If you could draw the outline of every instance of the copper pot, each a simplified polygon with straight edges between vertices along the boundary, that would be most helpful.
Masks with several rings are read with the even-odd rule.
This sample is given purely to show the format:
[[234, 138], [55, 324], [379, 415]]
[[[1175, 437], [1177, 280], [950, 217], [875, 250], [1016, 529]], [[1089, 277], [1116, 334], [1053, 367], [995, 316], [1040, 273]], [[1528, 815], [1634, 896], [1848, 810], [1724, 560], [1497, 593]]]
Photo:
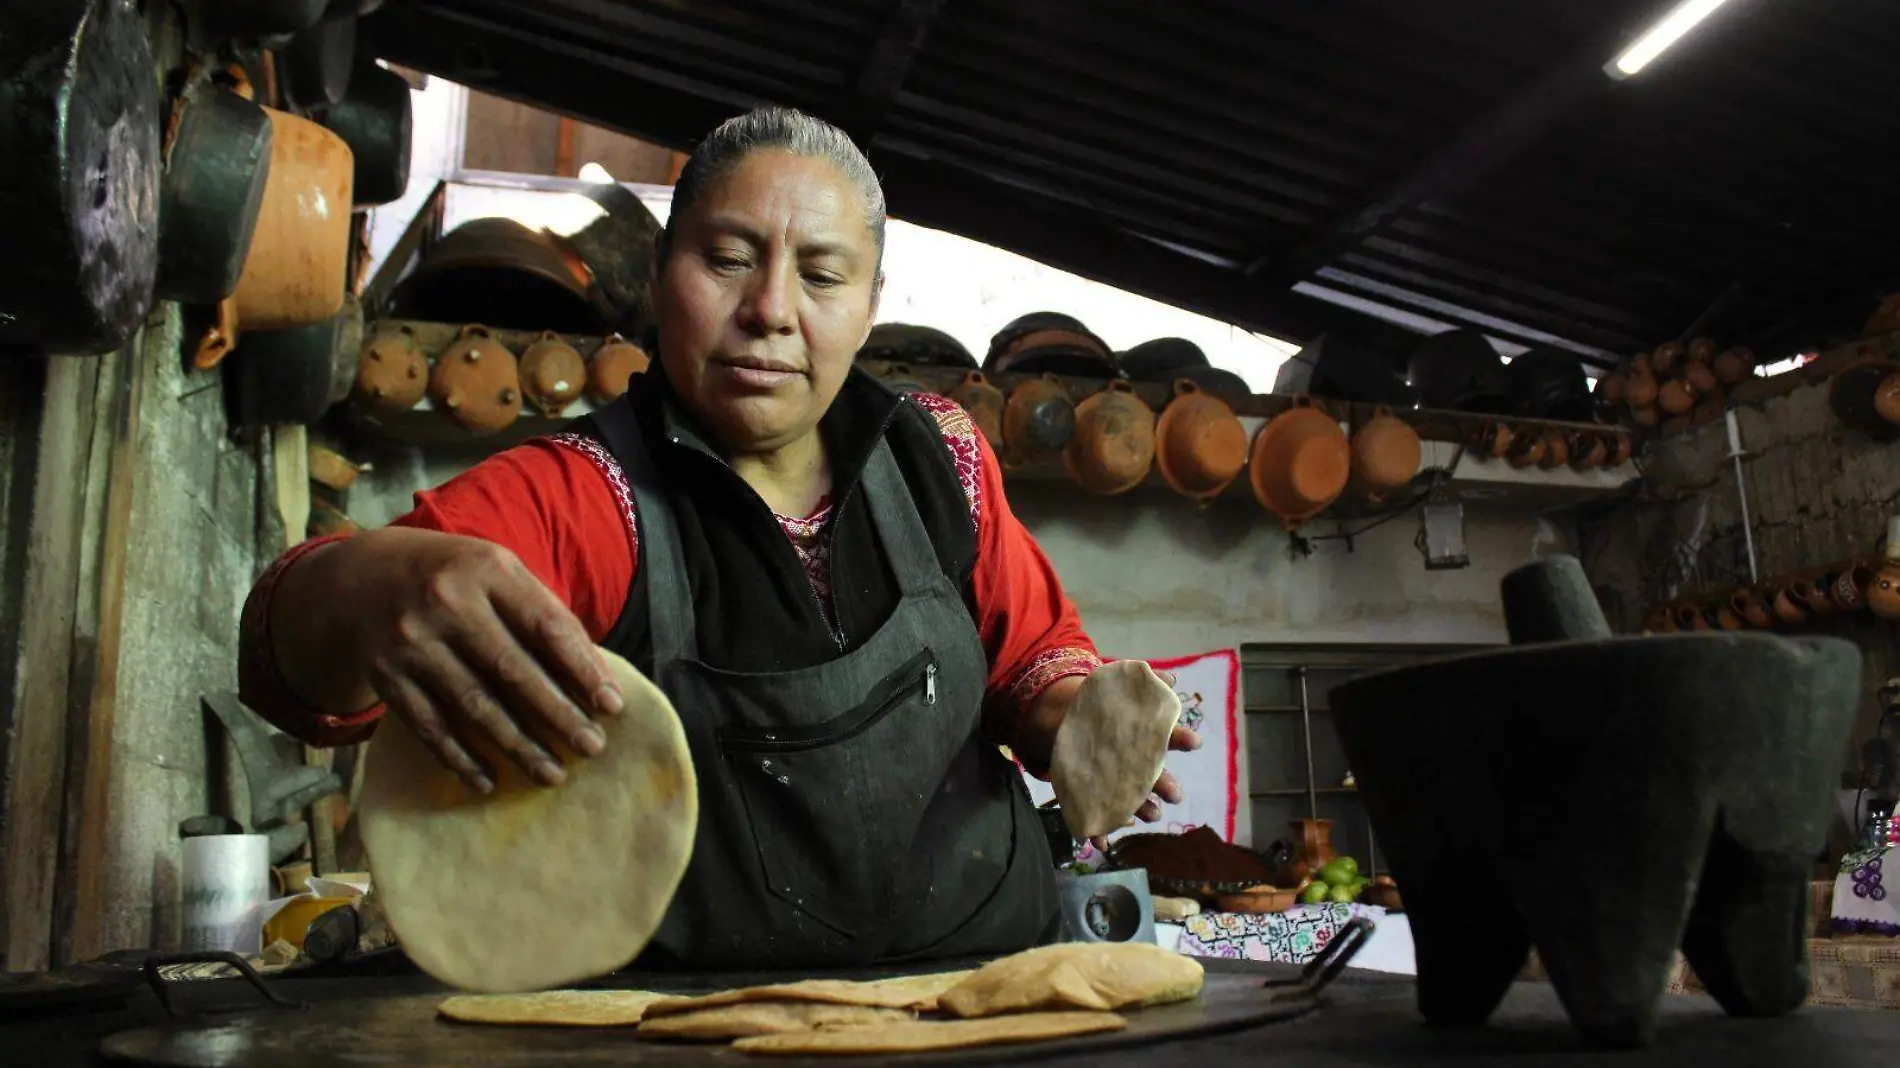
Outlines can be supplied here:
[[544, 417], [557, 417], [582, 394], [588, 368], [579, 353], [556, 332], [550, 330], [543, 333], [522, 353], [519, 372], [525, 397]]
[[1753, 375], [1756, 362], [1754, 354], [1751, 350], [1743, 347], [1732, 347], [1725, 350], [1715, 357], [1712, 366], [1717, 380], [1725, 385], [1733, 386], [1745, 381]]
[[1165, 481], [1178, 492], [1206, 505], [1238, 477], [1247, 460], [1248, 443], [1245, 429], [1226, 402], [1183, 378], [1173, 384], [1175, 395], [1163, 411], [1156, 427], [1155, 461]]
[[1543, 460], [1548, 449], [1548, 443], [1542, 433], [1526, 430], [1515, 435], [1506, 458], [1510, 465], [1517, 468], [1526, 468], [1539, 465]]
[[1044, 374], [1009, 391], [1004, 410], [1002, 430], [1005, 448], [1004, 463], [1014, 466], [1040, 459], [1064, 450], [1074, 437], [1077, 423], [1077, 410], [1054, 374]]
[[1677, 342], [1669, 342], [1658, 346], [1653, 352], [1651, 358], [1651, 366], [1658, 375], [1666, 374], [1686, 353], [1685, 346]]
[[1869, 609], [1878, 617], [1889, 620], [1900, 620], [1900, 560], [1888, 559], [1878, 569], [1864, 592], [1864, 599]]
[[1602, 435], [1579, 431], [1573, 435], [1570, 445], [1571, 458], [1570, 463], [1573, 468], [1580, 471], [1590, 471], [1602, 467], [1609, 458], [1611, 450], [1610, 442]]
[[477, 435], [493, 433], [513, 423], [520, 414], [522, 401], [516, 357], [484, 326], [472, 324], [462, 327], [455, 341], [439, 356], [430, 379], [430, 399], [462, 428]]
[[1570, 447], [1568, 437], [1563, 432], [1552, 430], [1544, 433], [1545, 453], [1538, 465], [1545, 469], [1556, 469], [1568, 463], [1570, 456]]
[[1842, 611], [1858, 611], [1867, 607], [1866, 595], [1877, 574], [1877, 569], [1871, 561], [1862, 561], [1851, 564], [1835, 576], [1830, 587], [1830, 596]]
[[1775, 591], [1771, 603], [1775, 616], [1780, 622], [1792, 625], [1804, 623], [1809, 619], [1809, 612], [1797, 599], [1791, 588], [1785, 586]]
[[1661, 386], [1657, 398], [1657, 405], [1663, 412], [1673, 415], [1684, 415], [1695, 407], [1696, 395], [1689, 383], [1679, 378], [1672, 378]]
[[614, 332], [605, 338], [588, 363], [586, 394], [596, 405], [610, 404], [626, 393], [632, 376], [645, 373], [651, 364], [650, 357], [643, 348]]
[[1373, 417], [1357, 428], [1351, 438], [1352, 458], [1352, 474], [1364, 496], [1375, 502], [1383, 499], [1390, 491], [1409, 485], [1418, 470], [1422, 454], [1422, 445], [1416, 430], [1409, 424], [1395, 417], [1387, 406], [1375, 406]]
[[1772, 628], [1775, 618], [1767, 602], [1758, 590], [1750, 589], [1743, 589], [1737, 591], [1729, 600], [1729, 608], [1738, 615], [1751, 627], [1762, 629]]
[[356, 401], [372, 409], [385, 412], [405, 411], [415, 406], [423, 397], [428, 387], [429, 367], [407, 325], [377, 324], [362, 347], [352, 393]]
[[1075, 433], [1064, 453], [1064, 464], [1072, 479], [1085, 491], [1100, 495], [1116, 495], [1134, 488], [1147, 476], [1155, 456], [1155, 416], [1152, 410], [1134, 394], [1132, 385], [1124, 381], [1110, 381], [1105, 388], [1085, 399], [1076, 409]]
[[1900, 425], [1900, 371], [1883, 378], [1876, 387], [1873, 401], [1875, 413], [1885, 421], [1891, 424]]
[[968, 413], [993, 452], [1002, 449], [1002, 420], [1005, 403], [1005, 395], [978, 370], [967, 373], [957, 386], [950, 390], [948, 396]]
[[1335, 419], [1306, 394], [1295, 394], [1292, 407], [1271, 418], [1254, 439], [1248, 473], [1257, 501], [1279, 517], [1290, 532], [1332, 504], [1344, 490], [1350, 477], [1351, 450], [1346, 436]]

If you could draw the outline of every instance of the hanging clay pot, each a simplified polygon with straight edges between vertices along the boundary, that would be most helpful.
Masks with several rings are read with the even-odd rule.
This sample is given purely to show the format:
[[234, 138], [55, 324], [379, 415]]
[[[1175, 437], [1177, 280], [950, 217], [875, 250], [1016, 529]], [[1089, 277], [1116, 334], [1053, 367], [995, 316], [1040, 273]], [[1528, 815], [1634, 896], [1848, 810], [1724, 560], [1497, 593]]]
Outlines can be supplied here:
[[1344, 490], [1350, 477], [1351, 452], [1348, 440], [1335, 419], [1310, 397], [1296, 393], [1292, 407], [1271, 418], [1254, 439], [1249, 464], [1249, 478], [1256, 497], [1263, 506], [1280, 517], [1289, 533], [1333, 503]]
[[1705, 631], [1711, 629], [1709, 621], [1706, 615], [1699, 607], [1692, 605], [1682, 605], [1673, 610], [1679, 631]]
[[1839, 609], [1832, 596], [1832, 576], [1824, 575], [1815, 576], [1811, 575], [1800, 578], [1791, 584], [1791, 591], [1797, 602], [1818, 617], [1835, 615]]
[[555, 331], [544, 331], [523, 351], [519, 371], [522, 391], [530, 404], [543, 415], [550, 418], [558, 417], [581, 395], [587, 375], [587, 368], [579, 353]]
[[462, 327], [453, 343], [438, 358], [428, 387], [432, 402], [465, 430], [477, 435], [490, 434], [511, 425], [520, 415], [522, 400], [516, 357], [483, 326], [473, 324]]
[[1570, 442], [1570, 465], [1578, 471], [1588, 471], [1597, 469], [1603, 466], [1609, 458], [1611, 450], [1610, 442], [1602, 435], [1579, 431], [1574, 434]]
[[1511, 466], [1522, 469], [1539, 465], [1543, 460], [1548, 448], [1548, 444], [1543, 434], [1528, 429], [1516, 434], [1506, 458]]
[[1077, 424], [1076, 410], [1056, 376], [1051, 373], [1019, 385], [1009, 392], [1003, 418], [1004, 459], [1006, 464], [1014, 466], [1048, 457], [1065, 449], [1075, 436]]
[[1175, 395], [1160, 416], [1156, 429], [1156, 463], [1165, 481], [1178, 492], [1206, 506], [1238, 477], [1246, 462], [1248, 446], [1246, 431], [1226, 402], [1187, 379], [1177, 379], [1173, 385]]
[[1625, 403], [1629, 376], [1626, 368], [1619, 369], [1598, 379], [1594, 392], [1599, 400], [1613, 407], [1619, 407]]
[[1651, 366], [1646, 358], [1638, 356], [1633, 362], [1625, 390], [1625, 399], [1632, 408], [1643, 408], [1655, 404], [1660, 386]]
[[605, 405], [613, 402], [626, 393], [632, 376], [646, 372], [652, 362], [644, 349], [616, 333], [607, 336], [588, 362], [586, 394], [597, 405]]
[[1862, 560], [1851, 564], [1834, 577], [1829, 593], [1837, 606], [1844, 611], [1858, 611], [1867, 607], [1867, 593], [1874, 582], [1877, 574], [1877, 568], [1872, 560]]
[[1753, 376], [1756, 363], [1754, 352], [1744, 347], [1732, 347], [1722, 352], [1714, 358], [1712, 365], [1716, 379], [1722, 384], [1732, 386], [1742, 382]]
[[1653, 352], [1650, 361], [1653, 371], [1658, 375], [1667, 375], [1672, 368], [1686, 353], [1685, 345], [1675, 342], [1669, 342], [1658, 346]]
[[1513, 434], [1509, 427], [1503, 424], [1487, 424], [1479, 432], [1474, 442], [1475, 446], [1483, 453], [1494, 459], [1503, 459], [1509, 454], [1513, 440]]
[[1741, 589], [1731, 596], [1729, 607], [1750, 626], [1759, 629], [1768, 629], [1773, 627], [1775, 619], [1767, 601], [1757, 589]]
[[1544, 433], [1545, 453], [1538, 465], [1545, 469], [1555, 469], [1563, 466], [1569, 461], [1570, 451], [1568, 438], [1563, 432], [1552, 430]]
[[355, 401], [372, 409], [385, 412], [405, 411], [415, 406], [425, 394], [428, 384], [428, 365], [407, 325], [377, 324], [362, 347], [351, 394]]
[[1865, 590], [1864, 598], [1868, 608], [1878, 617], [1889, 620], [1900, 620], [1900, 560], [1889, 558], [1880, 567]]
[[1002, 422], [1005, 398], [1001, 390], [990, 382], [980, 371], [970, 371], [947, 395], [968, 413], [993, 452], [1000, 451], [1002, 444]]
[[1785, 586], [1776, 590], [1771, 602], [1772, 608], [1777, 619], [1782, 623], [1793, 625], [1804, 623], [1809, 619], [1809, 612], [1797, 599], [1791, 588]]
[[356, 480], [361, 473], [370, 469], [368, 464], [356, 464], [338, 452], [315, 443], [307, 446], [308, 473], [311, 481], [337, 491], [347, 490]]
[[1715, 342], [1707, 337], [1698, 337], [1690, 343], [1687, 353], [1689, 360], [1696, 362], [1707, 363], [1715, 356], [1717, 347]]
[[1088, 493], [1113, 496], [1135, 488], [1147, 475], [1155, 456], [1155, 417], [1153, 411], [1134, 394], [1132, 386], [1124, 381], [1110, 381], [1105, 388], [1085, 399], [1076, 409], [1075, 434], [1064, 452], [1064, 464], [1071, 478]]
[[1742, 617], [1727, 603], [1722, 603], [1717, 605], [1711, 614], [1717, 629], [1728, 631], [1743, 630], [1746, 625]]
[[1657, 401], [1658, 406], [1662, 411], [1671, 415], [1683, 415], [1689, 413], [1695, 407], [1696, 395], [1692, 387], [1683, 379], [1673, 378], [1663, 384], [1660, 388]]
[[1875, 413], [1883, 420], [1891, 424], [1900, 425], [1900, 371], [1883, 378], [1875, 388], [1873, 403]]
[[1683, 377], [1692, 391], [1700, 398], [1717, 389], [1719, 384], [1713, 369], [1708, 362], [1691, 360], [1684, 371]]
[[1622, 432], [1611, 435], [1610, 452], [1604, 466], [1611, 468], [1618, 468], [1630, 461], [1632, 446], [1631, 436]]
[[1661, 415], [1659, 410], [1652, 405], [1631, 408], [1631, 419], [1635, 425], [1643, 427], [1656, 427], [1661, 421]]
[[1351, 439], [1352, 457], [1352, 474], [1356, 493], [1373, 502], [1381, 501], [1390, 491], [1409, 485], [1419, 468], [1423, 447], [1416, 431], [1410, 424], [1397, 418], [1384, 406], [1376, 406], [1373, 417], [1356, 429]]
[[1718, 385], [1700, 397], [1690, 416], [1692, 423], [1702, 425], [1722, 420], [1726, 411], [1726, 402], [1725, 391]]

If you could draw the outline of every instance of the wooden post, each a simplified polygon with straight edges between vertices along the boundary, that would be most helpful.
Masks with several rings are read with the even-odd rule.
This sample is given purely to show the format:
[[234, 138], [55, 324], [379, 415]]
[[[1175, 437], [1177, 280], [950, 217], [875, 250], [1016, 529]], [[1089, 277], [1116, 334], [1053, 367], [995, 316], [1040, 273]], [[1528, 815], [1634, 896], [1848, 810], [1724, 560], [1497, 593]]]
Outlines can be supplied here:
[[574, 177], [576, 172], [574, 160], [575, 142], [575, 121], [564, 115], [558, 119], [555, 161], [553, 171], [557, 177]]

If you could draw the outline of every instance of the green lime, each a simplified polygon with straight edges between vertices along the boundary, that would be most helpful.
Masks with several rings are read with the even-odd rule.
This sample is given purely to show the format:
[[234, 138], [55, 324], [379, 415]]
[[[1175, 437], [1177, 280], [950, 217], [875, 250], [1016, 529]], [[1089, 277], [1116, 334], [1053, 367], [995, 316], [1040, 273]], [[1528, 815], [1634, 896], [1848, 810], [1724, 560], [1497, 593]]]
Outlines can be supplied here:
[[1351, 885], [1342, 884], [1331, 887], [1326, 899], [1336, 903], [1351, 903], [1355, 900], [1357, 895]]
[[1326, 883], [1316, 880], [1308, 885], [1301, 895], [1301, 901], [1306, 904], [1319, 904], [1324, 903], [1328, 900], [1329, 888]]
[[1349, 885], [1356, 881], [1359, 875], [1359, 865], [1352, 857], [1340, 856], [1326, 863], [1321, 869], [1318, 877], [1329, 885], [1338, 884]]

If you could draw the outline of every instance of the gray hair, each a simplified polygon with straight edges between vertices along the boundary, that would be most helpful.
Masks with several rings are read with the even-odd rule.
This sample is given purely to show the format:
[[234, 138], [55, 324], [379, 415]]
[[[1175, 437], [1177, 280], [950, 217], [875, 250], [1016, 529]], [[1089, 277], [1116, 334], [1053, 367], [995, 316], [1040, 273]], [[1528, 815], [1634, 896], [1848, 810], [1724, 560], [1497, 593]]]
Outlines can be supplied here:
[[669, 242], [674, 233], [673, 223], [704, 195], [706, 189], [758, 149], [778, 149], [798, 156], [825, 160], [836, 166], [858, 190], [866, 205], [866, 222], [873, 234], [880, 260], [884, 245], [886, 205], [881, 183], [864, 154], [844, 131], [825, 121], [791, 108], [772, 106], [759, 108], [725, 121], [701, 141], [683, 167], [676, 183], [666, 232]]

